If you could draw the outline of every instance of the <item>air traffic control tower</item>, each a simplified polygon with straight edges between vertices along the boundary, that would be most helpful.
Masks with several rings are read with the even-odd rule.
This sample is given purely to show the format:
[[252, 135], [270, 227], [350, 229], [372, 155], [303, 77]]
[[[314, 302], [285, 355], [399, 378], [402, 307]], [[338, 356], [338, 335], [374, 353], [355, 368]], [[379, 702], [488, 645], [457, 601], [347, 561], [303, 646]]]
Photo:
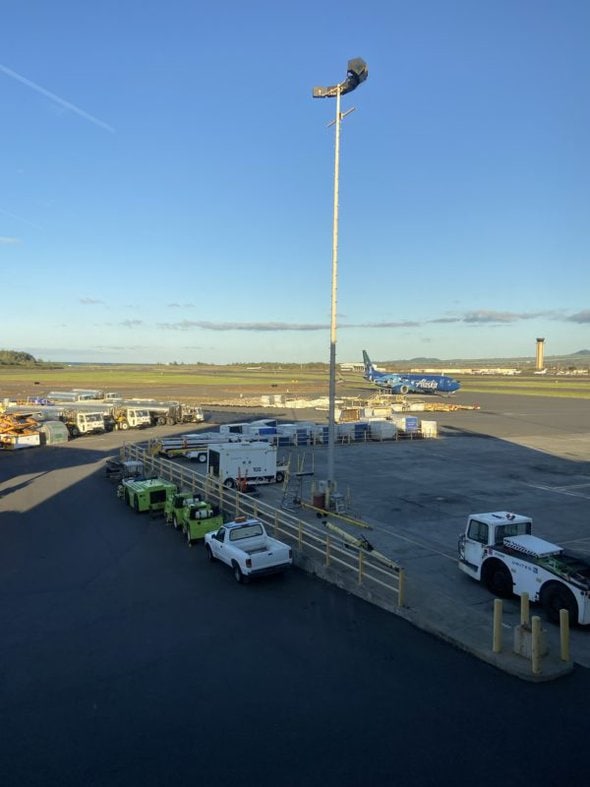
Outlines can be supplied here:
[[536, 338], [536, 370], [542, 370], [544, 367], [544, 346], [545, 338]]

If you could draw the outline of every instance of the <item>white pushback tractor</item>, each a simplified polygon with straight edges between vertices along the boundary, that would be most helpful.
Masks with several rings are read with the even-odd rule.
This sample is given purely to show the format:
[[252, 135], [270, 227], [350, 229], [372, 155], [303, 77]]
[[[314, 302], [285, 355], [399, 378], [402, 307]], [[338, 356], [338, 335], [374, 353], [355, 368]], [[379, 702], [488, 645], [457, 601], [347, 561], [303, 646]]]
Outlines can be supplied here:
[[567, 609], [571, 624], [590, 624], [590, 563], [581, 557], [565, 551], [562, 547], [532, 535], [532, 518], [504, 511], [469, 515], [465, 533], [459, 537], [458, 552], [459, 569], [474, 579], [480, 581], [497, 596], [508, 598], [514, 594], [519, 596], [526, 592], [531, 602], [540, 602], [551, 622], [558, 622], [560, 609]]

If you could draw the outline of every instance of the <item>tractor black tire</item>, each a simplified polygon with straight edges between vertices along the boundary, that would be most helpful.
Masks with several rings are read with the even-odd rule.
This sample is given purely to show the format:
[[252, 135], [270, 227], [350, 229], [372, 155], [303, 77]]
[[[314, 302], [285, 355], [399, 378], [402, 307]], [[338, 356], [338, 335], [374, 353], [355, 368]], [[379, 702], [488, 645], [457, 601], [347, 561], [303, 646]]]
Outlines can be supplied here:
[[485, 577], [484, 581], [488, 589], [495, 595], [501, 598], [510, 598], [513, 594], [513, 583], [511, 574], [508, 568], [500, 561], [494, 560], [492, 564], [488, 566], [485, 572]]
[[542, 588], [540, 596], [541, 603], [544, 609], [547, 618], [551, 623], [559, 624], [560, 620], [560, 610], [565, 608], [568, 612], [570, 625], [575, 626], [578, 622], [578, 604], [572, 592], [566, 586], [559, 582], [550, 582]]

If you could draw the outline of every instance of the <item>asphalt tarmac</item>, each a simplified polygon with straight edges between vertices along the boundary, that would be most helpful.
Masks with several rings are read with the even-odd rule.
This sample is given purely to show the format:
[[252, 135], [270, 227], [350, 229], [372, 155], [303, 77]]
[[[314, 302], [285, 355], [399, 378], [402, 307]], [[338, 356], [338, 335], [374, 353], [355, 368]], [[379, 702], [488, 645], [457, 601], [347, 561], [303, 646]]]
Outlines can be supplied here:
[[[0, 769], [3, 785], [295, 785], [496, 784], [499, 777], [512, 785], [550, 785], [577, 778], [585, 769], [585, 705], [590, 673], [582, 667], [590, 632], [576, 631], [571, 650], [577, 663], [572, 675], [538, 686], [514, 678], [454, 648], [405, 621], [297, 571], [241, 588], [223, 565], [210, 566], [199, 548], [187, 549], [182, 539], [160, 520], [133, 514], [116, 499], [113, 486], [101, 475], [102, 463], [127, 436], [117, 434], [80, 439], [66, 446], [0, 454], [0, 716]], [[533, 515], [540, 536], [584, 548], [588, 543], [587, 509], [590, 495], [587, 404], [574, 401], [494, 397], [479, 411], [432, 415], [440, 423], [440, 439], [337, 447], [336, 474], [343, 489], [350, 489], [350, 503], [374, 525], [367, 536], [406, 565], [410, 594], [415, 578], [446, 605], [486, 619], [493, 603], [486, 590], [457, 572], [455, 562], [456, 538], [470, 512], [506, 508]], [[325, 448], [299, 452], [302, 461], [314, 462], [315, 479], [322, 477]], [[267, 503], [279, 490], [263, 489]], [[245, 416], [225, 413], [224, 420], [241, 420]]]

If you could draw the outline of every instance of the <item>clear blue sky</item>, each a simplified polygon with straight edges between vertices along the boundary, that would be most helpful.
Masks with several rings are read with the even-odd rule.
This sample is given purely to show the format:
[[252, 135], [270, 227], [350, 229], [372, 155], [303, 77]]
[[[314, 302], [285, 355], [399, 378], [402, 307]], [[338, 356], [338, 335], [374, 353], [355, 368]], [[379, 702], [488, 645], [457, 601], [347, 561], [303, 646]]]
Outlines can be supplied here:
[[24, 350], [46, 360], [136, 362], [328, 361], [329, 344], [334, 128], [335, 100], [312, 100], [312, 87], [342, 81], [349, 58], [362, 57], [369, 63], [369, 79], [342, 102], [357, 109], [342, 124], [338, 312], [338, 361], [357, 360], [365, 347], [376, 360], [434, 356], [442, 359], [534, 355], [536, 336], [545, 336], [547, 356], [590, 348], [590, 3], [586, 0], [379, 0], [324, 2], [153, 0], [21, 0], [2, 6], [0, 73], [2, 140], [0, 148], [0, 255], [2, 304], [0, 348]]

